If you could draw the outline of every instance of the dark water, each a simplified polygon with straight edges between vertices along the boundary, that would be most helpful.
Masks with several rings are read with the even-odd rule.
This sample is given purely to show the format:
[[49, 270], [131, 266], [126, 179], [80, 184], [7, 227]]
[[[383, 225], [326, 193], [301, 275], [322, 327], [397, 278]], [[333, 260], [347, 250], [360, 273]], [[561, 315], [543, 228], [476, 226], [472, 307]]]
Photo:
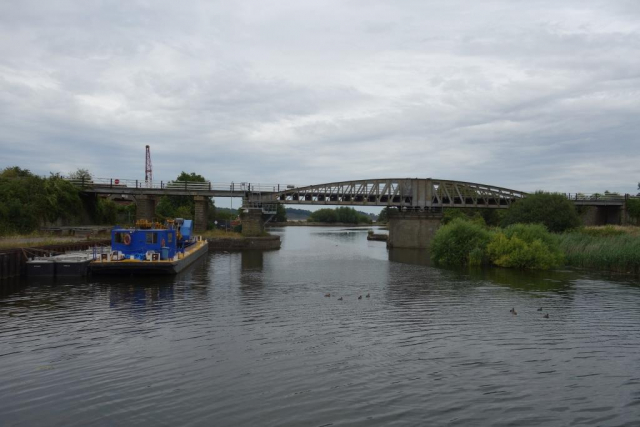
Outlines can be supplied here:
[[[423, 255], [408, 250], [387, 254], [384, 243], [366, 241], [366, 231], [293, 227], [278, 231], [284, 238], [281, 252], [214, 254], [178, 278], [143, 279], [123, 278], [29, 283], [0, 298], [0, 425], [209, 425], [232, 426], [276, 425], [299, 426], [348, 425], [515, 425], [557, 426], [576, 425], [640, 425], [640, 288], [635, 280], [581, 272], [516, 273], [506, 270], [466, 273], [431, 268]], [[519, 315], [509, 314], [514, 306]]]

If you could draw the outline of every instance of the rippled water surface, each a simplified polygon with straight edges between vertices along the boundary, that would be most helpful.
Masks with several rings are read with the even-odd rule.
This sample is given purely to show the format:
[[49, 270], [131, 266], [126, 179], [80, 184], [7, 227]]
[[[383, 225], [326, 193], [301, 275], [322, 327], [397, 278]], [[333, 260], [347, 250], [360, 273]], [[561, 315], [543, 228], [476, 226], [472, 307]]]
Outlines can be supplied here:
[[637, 280], [582, 272], [518, 273], [506, 270], [460, 272], [431, 268], [424, 253], [408, 251], [388, 253], [383, 242], [367, 242], [365, 230], [292, 227], [275, 231], [283, 237], [283, 249], [274, 252], [214, 253], [184, 274], [171, 278], [94, 278], [51, 282], [28, 282], [0, 296], [0, 425], [275, 425], [308, 426], [339, 425], [537, 425], [640, 425], [640, 289]]

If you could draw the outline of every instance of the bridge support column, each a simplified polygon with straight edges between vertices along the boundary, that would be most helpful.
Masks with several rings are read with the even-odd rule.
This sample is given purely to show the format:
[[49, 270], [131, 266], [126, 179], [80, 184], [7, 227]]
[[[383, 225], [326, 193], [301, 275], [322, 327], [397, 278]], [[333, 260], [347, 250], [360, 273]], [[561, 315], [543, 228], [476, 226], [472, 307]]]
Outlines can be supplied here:
[[136, 198], [136, 220], [144, 219], [150, 221], [152, 221], [155, 215], [156, 200], [155, 196], [142, 195], [138, 195]]
[[624, 225], [627, 221], [625, 206], [582, 206], [579, 212], [584, 226], [599, 226], [612, 224], [615, 225]]
[[208, 197], [200, 196], [194, 196], [195, 207], [194, 226], [194, 232], [202, 232], [206, 231], [207, 227], [207, 220], [209, 203]]
[[264, 222], [262, 214], [262, 209], [245, 209], [242, 215], [242, 235], [247, 236], [261, 236], [264, 232]]
[[429, 248], [432, 239], [441, 224], [442, 214], [440, 213], [412, 211], [400, 211], [396, 209], [389, 209], [388, 215], [389, 237], [387, 243], [387, 247], [392, 248], [400, 248], [423, 249]]

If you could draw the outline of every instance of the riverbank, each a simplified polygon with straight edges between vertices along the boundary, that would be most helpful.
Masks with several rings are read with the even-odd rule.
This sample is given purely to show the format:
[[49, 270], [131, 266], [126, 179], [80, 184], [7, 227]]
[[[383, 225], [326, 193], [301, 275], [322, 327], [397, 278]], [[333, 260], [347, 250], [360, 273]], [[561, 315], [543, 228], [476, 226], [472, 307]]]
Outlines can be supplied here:
[[640, 228], [634, 227], [622, 227], [607, 226], [603, 227], [590, 227], [574, 232], [566, 233], [559, 235], [559, 246], [565, 257], [565, 263], [569, 266], [630, 274], [640, 275]]
[[356, 223], [358, 224], [350, 223], [331, 223], [311, 222], [307, 222], [301, 221], [299, 222], [273, 222], [265, 224], [265, 227], [290, 227], [301, 226], [324, 227], [360, 227], [365, 228], [375, 226], [383, 226], [387, 224], [370, 224]]
[[565, 266], [640, 275], [640, 228], [615, 226], [584, 227], [561, 233], [550, 233], [542, 224], [514, 224], [505, 228], [489, 228], [482, 224], [462, 219], [455, 219], [437, 231], [431, 243], [430, 256], [436, 265], [449, 266], [469, 266], [492, 265], [498, 267], [518, 269], [539, 270], [558, 268]]

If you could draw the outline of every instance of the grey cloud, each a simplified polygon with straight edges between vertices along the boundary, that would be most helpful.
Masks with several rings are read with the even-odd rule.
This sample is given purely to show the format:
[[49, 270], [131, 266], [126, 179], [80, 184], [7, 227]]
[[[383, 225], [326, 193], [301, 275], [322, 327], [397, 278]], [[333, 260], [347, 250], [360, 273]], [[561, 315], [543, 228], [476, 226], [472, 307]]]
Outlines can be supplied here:
[[16, 2], [0, 6], [0, 168], [16, 164], [43, 173], [87, 167], [99, 176], [142, 177], [145, 144], [151, 144], [156, 178], [171, 179], [182, 170], [193, 170], [216, 182], [241, 181], [302, 184], [361, 178], [415, 176], [468, 180], [525, 190], [590, 191], [613, 190], [632, 193], [640, 177], [639, 128], [640, 32], [637, 2], [575, 1], [564, 2], [491, 0], [486, 2], [384, 1], [277, 2], [141, 2]]

